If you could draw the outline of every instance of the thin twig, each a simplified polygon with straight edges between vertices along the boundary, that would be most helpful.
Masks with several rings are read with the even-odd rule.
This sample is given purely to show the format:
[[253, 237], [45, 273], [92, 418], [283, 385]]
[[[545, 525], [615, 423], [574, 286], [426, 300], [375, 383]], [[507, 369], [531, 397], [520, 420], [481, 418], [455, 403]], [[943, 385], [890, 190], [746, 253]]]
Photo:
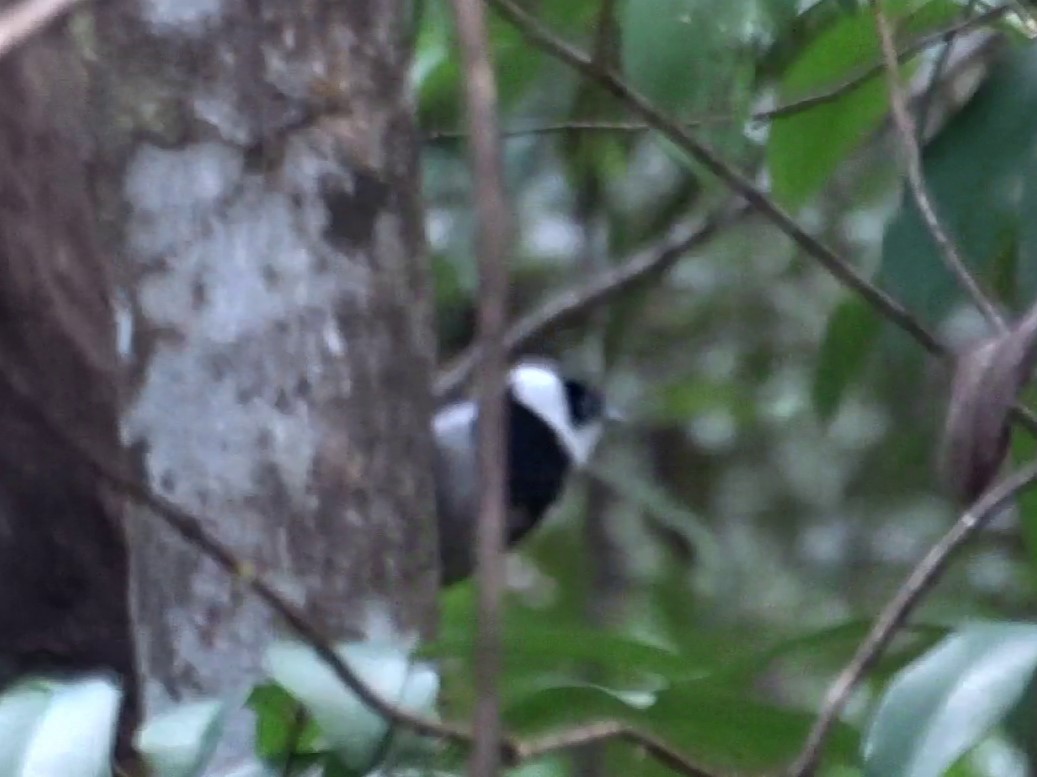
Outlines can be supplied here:
[[505, 193], [495, 77], [491, 60], [483, 0], [453, 0], [464, 79], [464, 91], [477, 220], [477, 258], [479, 273], [478, 335], [483, 358], [479, 372], [478, 431], [479, 514], [476, 535], [476, 564], [478, 595], [475, 667], [476, 702], [474, 747], [471, 758], [472, 777], [494, 777], [500, 772], [502, 730], [499, 683], [502, 660], [501, 602], [503, 591], [503, 558], [507, 497], [504, 390], [507, 353], [504, 344], [508, 282], [506, 259], [511, 237], [511, 219]]
[[0, 12], [0, 57], [4, 56], [17, 46], [32, 36], [40, 32], [49, 24], [71, 9], [82, 0], [23, 0], [23, 2]]
[[[931, 353], [947, 357], [948, 350], [902, 306], [862, 277], [851, 265], [800, 227], [779, 205], [675, 121], [660, 111], [628, 84], [613, 73], [602, 72], [583, 54], [557, 38], [510, 0], [487, 0], [535, 46], [593, 80], [620, 99], [651, 126], [688, 153], [764, 214], [799, 246], [882, 314], [912, 336]], [[962, 528], [933, 549], [909, 580], [911, 587], [904, 598], [895, 602], [896, 609], [891, 612], [907, 611], [932, 583], [954, 550], [988, 517], [985, 512], [980, 514], [981, 521], [972, 514], [966, 514], [960, 522]], [[802, 767], [793, 773], [798, 777], [808, 774], [838, 711], [820, 721], [806, 748]], [[991, 501], [983, 503], [986, 511], [992, 511], [1024, 485], [1009, 481], [1011, 488], [991, 490]], [[1031, 431], [1037, 428], [1037, 419], [1017, 405], [1012, 415], [1023, 420]], [[1022, 473], [1026, 483], [1037, 477], [1036, 469]], [[893, 634], [882, 631], [881, 640], [888, 640]], [[837, 698], [832, 706], [841, 708], [843, 701]], [[880, 641], [876, 653], [880, 652], [884, 643]]]
[[[541, 122], [502, 130], [501, 136], [508, 139], [513, 138], [579, 132], [640, 133], [652, 129], [647, 123], [635, 121], [577, 120], [563, 120], [565, 121]], [[451, 129], [435, 129], [424, 131], [423, 136], [424, 142], [435, 142], [461, 140], [467, 137], [465, 130]], [[682, 126], [693, 127], [703, 126], [714, 123], [721, 124], [736, 121], [734, 114], [717, 114], [706, 117], [701, 116], [681, 121]]]
[[[683, 227], [676, 229], [662, 247], [640, 252], [627, 261], [606, 270], [573, 288], [554, 294], [544, 303], [512, 324], [505, 335], [504, 342], [509, 354], [514, 354], [536, 343], [548, 333], [583, 318], [628, 290], [662, 276], [686, 254], [705, 244], [723, 228], [742, 218], [751, 211], [744, 205], [733, 207], [728, 204], [703, 220], [700, 225], [693, 228]], [[470, 379], [478, 365], [481, 351], [477, 345], [468, 349], [438, 371], [433, 392], [439, 400], [452, 395]]]
[[387, 720], [422, 735], [468, 745], [474, 739], [468, 730], [421, 717], [388, 702], [375, 692], [337, 655], [330, 640], [298, 610], [284, 599], [257, 571], [250, 562], [239, 559], [235, 553], [207, 530], [200, 518], [158, 494], [136, 479], [123, 473], [66, 430], [67, 426], [51, 415], [49, 408], [43, 407], [21, 376], [8, 369], [0, 369], [0, 380], [23, 407], [25, 413], [36, 420], [40, 428], [72, 453], [100, 479], [110, 484], [122, 494], [148, 508], [184, 540], [213, 561], [225, 572], [244, 584], [310, 646], [320, 658], [328, 664], [337, 676], [362, 702]]
[[[611, 616], [617, 615], [620, 607], [624, 560], [621, 550], [607, 529], [605, 516], [610, 496], [606, 487], [597, 480], [588, 479], [583, 483], [582, 530], [582, 556], [585, 562], [588, 581], [582, 595], [583, 622], [592, 629], [606, 629]], [[578, 176], [571, 216], [580, 231], [574, 271], [593, 278], [609, 268], [608, 246], [609, 238], [603, 201], [605, 182], [597, 169], [589, 167]], [[607, 386], [609, 367], [607, 333], [611, 319], [607, 308], [599, 308], [590, 320], [584, 341], [586, 374], [601, 387]], [[594, 58], [599, 66], [610, 67], [618, 56], [618, 27], [615, 16], [615, 0], [600, 0], [597, 18]], [[592, 742], [580, 747], [573, 753], [570, 770], [573, 777], [603, 777], [607, 774], [606, 749], [603, 742]], [[587, 683], [606, 682], [600, 661], [584, 661], [581, 674]], [[581, 137], [573, 137], [569, 140], [576, 152], [589, 141]], [[595, 89], [593, 84], [582, 83], [580, 93], [585, 94]]]
[[[933, 65], [926, 88], [919, 99], [916, 125], [917, 129], [916, 142], [920, 144], [924, 143], [926, 128], [941, 80], [950, 61], [950, 57], [959, 35], [959, 30], [947, 34], [937, 59]], [[972, 17], [979, 0], [968, 0], [961, 13], [964, 20]]]
[[[420, 735], [467, 747], [473, 744], [475, 737], [467, 728], [424, 718], [389, 703], [368, 687], [336, 653], [329, 640], [267, 582], [250, 563], [242, 560], [207, 531], [199, 517], [155, 493], [146, 485], [122, 472], [66, 431], [67, 427], [52, 415], [29, 389], [21, 376], [8, 369], [0, 369], [0, 380], [27, 415], [38, 423], [40, 429], [73, 454], [99, 478], [127, 497], [150, 510], [186, 542], [200, 551], [226, 573], [243, 583], [265, 604], [276, 613], [330, 666], [337, 676], [366, 705], [391, 723]], [[619, 737], [644, 747], [650, 756], [686, 777], [714, 777], [688, 761], [662, 742], [617, 723], [595, 723], [575, 726], [527, 743], [503, 735], [497, 741], [501, 762], [515, 765], [591, 741]]]
[[851, 660], [829, 689], [820, 715], [809, 735], [801, 754], [790, 770], [791, 777], [807, 777], [814, 774], [825, 741], [854, 689], [878, 659], [917, 604], [936, 584], [954, 553], [979, 531], [990, 523], [1008, 502], [1037, 481], [1037, 462], [1023, 467], [992, 486], [962, 515], [948, 532], [930, 548], [877, 618], [873, 627]]
[[[767, 121], [801, 112], [817, 105], [830, 102], [857, 88], [883, 72], [884, 62], [880, 60], [857, 73], [842, 84], [809, 97], [794, 101], [766, 112], [754, 114], [753, 119], [757, 121]], [[995, 22], [1011, 10], [1009, 6], [1002, 5], [991, 8], [974, 16], [956, 22], [938, 31], [919, 38], [896, 54], [897, 62], [906, 62], [932, 46], [975, 29]]]
[[[530, 43], [600, 85], [622, 101], [651, 127], [690, 155], [763, 214], [807, 254], [819, 262], [826, 270], [870, 305], [881, 315], [912, 337], [925, 349], [936, 356], [947, 357], [951, 352], [901, 304], [869, 281], [850, 263], [803, 229], [781, 206], [672, 118], [656, 108], [650, 101], [614, 73], [601, 71], [582, 53], [558, 38], [511, 0], [487, 0], [497, 12], [514, 25]], [[1018, 404], [1013, 409], [1013, 418], [1031, 432], [1037, 434], [1037, 416]]]
[[914, 125], [901, 84], [893, 34], [881, 0], [872, 0], [875, 23], [886, 69], [891, 112], [901, 145], [908, 187], [926, 227], [936, 244], [945, 264], [990, 324], [1000, 331], [1004, 331], [1006, 322], [969, 270], [965, 260], [941, 223], [924, 178]]
[[492, 6], [521, 32], [533, 45], [597, 82], [638, 114], [654, 129], [660, 132], [764, 214], [802, 249], [817, 260], [835, 276], [935, 354], [942, 353], [942, 346], [902, 305], [864, 278], [858, 270], [808, 233], [768, 195], [718, 156], [714, 151], [687, 131], [676, 121], [658, 109], [638, 91], [613, 73], [598, 70], [586, 55], [560, 40], [511, 0], [489, 0]]
[[[860, 70], [839, 83], [810, 95], [771, 108], [753, 112], [747, 119], [752, 122], [763, 123], [788, 117], [837, 100], [860, 87], [883, 72], [884, 64], [880, 61]], [[502, 137], [511, 138], [535, 135], [565, 133], [575, 131], [592, 131], [622, 133], [638, 133], [655, 128], [648, 121], [611, 121], [577, 120], [573, 121], [545, 122], [502, 130]], [[964, 19], [928, 35], [920, 37], [898, 53], [898, 61], [904, 62], [933, 46], [995, 21], [1011, 10], [1009, 6], [998, 6]], [[734, 113], [718, 113], [681, 119], [678, 123], [687, 129], [738, 122], [744, 120], [742, 115]], [[464, 130], [431, 130], [424, 133], [424, 139], [428, 142], [463, 139], [466, 135]]]
[[605, 721], [589, 724], [552, 734], [516, 746], [515, 764], [578, 747], [615, 739], [622, 739], [642, 748], [659, 763], [677, 773], [691, 777], [715, 777], [714, 775], [695, 764], [665, 741], [618, 721]]

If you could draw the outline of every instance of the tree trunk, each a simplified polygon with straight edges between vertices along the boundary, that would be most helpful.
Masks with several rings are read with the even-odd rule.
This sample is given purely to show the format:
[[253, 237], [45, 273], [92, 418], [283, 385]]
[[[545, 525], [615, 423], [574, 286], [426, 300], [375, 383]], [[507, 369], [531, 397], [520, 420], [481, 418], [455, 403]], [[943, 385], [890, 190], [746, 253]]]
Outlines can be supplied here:
[[60, 29], [43, 34], [0, 62], [0, 688], [26, 674], [66, 675], [101, 670], [119, 675], [126, 699], [118, 744], [120, 759], [127, 757], [136, 713], [137, 694], [127, 592], [127, 555], [120, 500], [68, 446], [68, 437], [116, 469], [124, 463], [119, 438], [118, 365], [110, 300], [110, 260], [99, 248], [87, 183], [86, 136], [82, 129], [86, 74]]
[[[419, 189], [418, 144], [408, 90], [410, 8], [400, 0], [194, 0], [107, 0], [80, 14], [73, 26], [81, 49], [95, 64], [92, 125], [98, 128], [96, 198], [109, 241], [119, 249], [117, 315], [120, 351], [129, 372], [121, 432], [140, 474], [155, 490], [205, 517], [205, 524], [333, 634], [349, 635], [373, 605], [388, 611], [400, 628], [430, 629], [434, 619], [436, 569], [429, 429], [429, 386], [435, 351]], [[148, 513], [131, 512], [132, 598], [146, 711], [202, 693], [232, 694], [255, 680], [262, 649], [279, 631], [266, 609]], [[223, 755], [236, 758], [246, 746], [250, 723], [244, 716], [232, 725]]]

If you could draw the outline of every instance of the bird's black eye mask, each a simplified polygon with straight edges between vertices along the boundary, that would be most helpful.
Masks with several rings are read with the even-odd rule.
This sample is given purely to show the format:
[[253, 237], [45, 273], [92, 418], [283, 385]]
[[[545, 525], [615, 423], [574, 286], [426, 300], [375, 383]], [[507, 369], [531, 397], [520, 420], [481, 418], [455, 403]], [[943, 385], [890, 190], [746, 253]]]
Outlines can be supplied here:
[[565, 379], [564, 385], [569, 411], [574, 425], [579, 426], [595, 421], [601, 418], [604, 412], [604, 399], [601, 393], [581, 382], [575, 380]]

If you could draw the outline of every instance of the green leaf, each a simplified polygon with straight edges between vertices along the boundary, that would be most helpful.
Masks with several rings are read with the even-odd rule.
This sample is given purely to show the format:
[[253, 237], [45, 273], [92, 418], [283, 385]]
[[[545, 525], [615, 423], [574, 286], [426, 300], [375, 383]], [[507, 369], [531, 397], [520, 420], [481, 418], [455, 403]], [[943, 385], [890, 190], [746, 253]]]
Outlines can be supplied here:
[[[687, 667], [677, 653], [632, 638], [571, 624], [559, 624], [549, 619], [539, 620], [517, 609], [506, 616], [503, 640], [506, 664], [511, 670], [519, 667], [539, 669], [546, 672], [570, 665], [583, 666], [587, 663], [619, 669], [658, 673], [668, 675], [684, 671]], [[470, 619], [449, 624], [439, 640], [422, 648], [421, 655], [429, 657], [442, 657], [470, 658], [474, 637]]]
[[180, 705], [162, 714], [149, 719], [136, 733], [135, 746], [147, 763], [154, 777], [191, 777], [197, 774], [209, 761], [219, 741], [226, 717], [227, 706], [222, 700], [208, 699]]
[[[611, 681], [656, 688], [675, 677], [684, 677], [695, 670], [694, 664], [684, 655], [614, 631], [581, 626], [574, 616], [554, 609], [547, 611], [529, 607], [518, 597], [506, 603], [502, 639], [504, 670], [499, 682], [505, 699], [521, 698], [533, 688], [565, 681], [583, 681], [589, 666], [594, 666]], [[474, 586], [462, 586], [441, 597], [441, 626], [439, 640], [421, 647], [420, 656], [449, 659], [453, 677], [462, 681], [449, 684], [447, 701], [455, 714], [466, 714], [473, 700], [470, 678], [474, 669], [474, 631], [471, 626], [475, 617]]]
[[[884, 76], [881, 72], [836, 98], [773, 120], [767, 150], [767, 161], [775, 197], [792, 209], [801, 206], [825, 184], [840, 163], [876, 129], [888, 112], [887, 88]], [[809, 44], [785, 73], [780, 87], [780, 103], [785, 104], [838, 87], [879, 61], [880, 53], [872, 12], [866, 9], [855, 14], [843, 16]], [[914, 13], [900, 24], [905, 35], [917, 35], [951, 19], [959, 12], [957, 4], [947, 1], [925, 3], [924, 12]], [[896, 15], [920, 4], [901, 0], [887, 4], [887, 9]], [[913, 60], [902, 67], [904, 78], [909, 77], [914, 68]]]
[[847, 298], [836, 307], [829, 321], [819, 352], [813, 383], [813, 401], [816, 412], [823, 421], [829, 421], [838, 409], [847, 389], [861, 373], [876, 342], [880, 329], [880, 320], [871, 307], [857, 296]]
[[988, 735], [1021, 698], [1037, 667], [1037, 625], [1015, 623], [987, 623], [963, 628], [903, 670], [885, 691], [870, 723], [862, 747], [866, 775], [877, 777], [936, 777]]
[[[837, 99], [773, 120], [767, 150], [767, 161], [775, 197], [790, 207], [798, 207], [816, 193], [843, 159], [879, 124], [887, 110], [887, 91], [880, 75], [872, 78]], [[786, 72], [780, 88], [780, 103], [785, 104], [818, 92], [844, 80], [878, 56], [873, 19], [869, 13], [859, 13], [840, 19], [809, 45]]]
[[[927, 146], [923, 155], [924, 173], [939, 216], [971, 268], [982, 278], [989, 276], [993, 263], [1014, 237], [1023, 183], [1032, 166], [1032, 159], [1037, 140], [1037, 48], [1030, 46], [1007, 52], [969, 102]], [[887, 227], [882, 246], [881, 284], [911, 309], [936, 321], [956, 301], [964, 299], [906, 191], [899, 211]], [[1030, 213], [1022, 213], [1021, 259], [1018, 272], [1021, 297], [1028, 300], [1037, 289], [1037, 280], [1033, 268], [1033, 238]]]
[[[411, 82], [418, 96], [420, 112], [423, 124], [430, 127], [452, 129], [460, 126], [461, 118], [460, 102], [461, 66], [456, 52], [451, 8], [444, 0], [426, 0], [415, 48], [414, 62], [410, 74]], [[494, 60], [509, 65], [497, 69], [497, 85], [502, 108], [506, 108], [524, 94], [539, 73], [544, 60], [535, 54], [515, 28], [496, 15], [489, 17], [490, 40]]]
[[298, 731], [298, 714], [304, 714], [299, 703], [284, 689], [274, 683], [263, 683], [254, 687], [246, 703], [256, 716], [256, 747], [259, 757], [268, 760], [280, 760], [292, 755], [318, 753], [323, 746], [319, 729], [312, 720], [305, 720], [302, 731]]
[[646, 698], [641, 699], [622, 692], [587, 684], [567, 683], [530, 691], [506, 702], [503, 711], [503, 717], [508, 727], [523, 734], [540, 733], [563, 726], [574, 725], [592, 720], [612, 719], [633, 724], [644, 722], [637, 702], [651, 701]]
[[[390, 725], [346, 687], [330, 667], [307, 646], [291, 642], [281, 642], [267, 649], [265, 663], [271, 678], [300, 702], [318, 725], [329, 745], [349, 768], [371, 768], [373, 758], [381, 751]], [[347, 643], [336, 649], [339, 656], [374, 692], [402, 709], [425, 714], [433, 714], [439, 683], [438, 676], [426, 665], [415, 662], [406, 652], [389, 644], [373, 643]]]
[[[749, 770], [775, 769], [788, 763], [795, 755], [814, 721], [813, 714], [758, 701], [741, 695], [737, 695], [714, 683], [686, 682], [659, 693], [659, 700], [649, 711], [654, 730], [679, 742], [690, 752], [696, 753], [721, 768]], [[848, 726], [841, 724], [836, 727], [830, 738], [826, 752], [827, 758], [844, 763], [852, 762], [858, 745], [857, 734]]]
[[629, 81], [656, 105], [667, 111], [680, 111], [700, 105], [710, 86], [723, 81], [723, 71], [734, 65], [739, 24], [750, 4], [725, 0], [653, 0], [650, 9], [640, 0], [625, 0], [620, 23], [622, 31], [621, 55], [624, 71]]
[[[854, 619], [834, 625], [812, 630], [778, 641], [767, 647], [741, 651], [726, 659], [714, 669], [710, 677], [711, 682], [732, 686], [740, 680], [746, 686], [772, 667], [775, 662], [783, 658], [796, 657], [802, 661], [809, 661], [812, 666], [823, 666], [825, 662], [845, 663], [856, 651], [873, 626], [872, 620]], [[930, 647], [940, 638], [946, 635], [947, 629], [939, 626], [915, 623], [907, 625], [892, 648], [888, 649], [873, 672], [873, 676], [903, 666], [907, 661], [915, 658], [921, 650]], [[909, 637], [905, 645], [903, 637]]]
[[[607, 719], [621, 721], [661, 737], [693, 758], [717, 767], [752, 770], [778, 766], [793, 756], [813, 719], [812, 715], [782, 708], [731, 694], [709, 683], [689, 682], [655, 694], [634, 693], [584, 684], [569, 684], [533, 691], [507, 705], [503, 714], [509, 727], [524, 733], [540, 733], [560, 727]], [[841, 760], [850, 760], [856, 746], [856, 738], [848, 727], [839, 725], [831, 741], [831, 752]]]
[[563, 35], [576, 34], [584, 34], [589, 27], [597, 21], [601, 5], [595, 0], [568, 0], [564, 2], [547, 4], [537, 9], [538, 17], [553, 30]]

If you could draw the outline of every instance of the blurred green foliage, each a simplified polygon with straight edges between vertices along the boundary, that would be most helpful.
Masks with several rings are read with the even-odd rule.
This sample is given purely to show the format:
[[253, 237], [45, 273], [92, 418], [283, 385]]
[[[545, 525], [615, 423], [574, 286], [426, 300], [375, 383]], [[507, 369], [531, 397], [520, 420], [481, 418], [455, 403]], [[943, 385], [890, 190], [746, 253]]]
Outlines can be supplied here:
[[[609, 391], [636, 421], [610, 440], [591, 476], [575, 484], [560, 508], [511, 561], [503, 679], [506, 719], [517, 730], [533, 732], [567, 723], [615, 716], [655, 731], [710, 768], [773, 772], [794, 757], [828, 684], [867, 631], [871, 617], [957, 514], [933, 473], [948, 376], [915, 344], [882, 336], [882, 321], [760, 217], [750, 216], [688, 255], [662, 278], [536, 345], [579, 372], [597, 373], [604, 342]], [[952, 343], [982, 334], [982, 323], [957, 289], [900, 185], [898, 144], [889, 129], [885, 74], [843, 87], [880, 61], [869, 4], [853, 0], [560, 0], [525, 5], [564, 40], [599, 54], [653, 102], [682, 119], [729, 162], [763, 184], [783, 207]], [[498, 68], [508, 184], [519, 228], [511, 266], [515, 315], [601, 268], [662, 245], [667, 234], [727, 201], [729, 192], [654, 132], [558, 129], [564, 123], [631, 121], [623, 106], [526, 44], [515, 30], [494, 17], [491, 39]], [[826, 751], [825, 774], [1008, 775], [1031, 773], [1026, 737], [999, 726], [1007, 710], [1024, 720], [1028, 700], [981, 684], [970, 698], [966, 677], [999, 649], [997, 622], [1032, 618], [1037, 566], [1037, 497], [1030, 496], [962, 554], [858, 694]], [[927, 103], [923, 165], [940, 213], [982, 282], [1012, 311], [1023, 308], [1037, 295], [1037, 176], [1037, 54], [1011, 17], [956, 41], [936, 89], [928, 89], [940, 44], [904, 62], [915, 110]], [[469, 180], [449, 5], [443, 0], [424, 0], [414, 70], [425, 142], [424, 179], [444, 360], [471, 342], [475, 286]], [[469, 583], [444, 595], [441, 641], [429, 649], [447, 668], [447, 712], [471, 710], [472, 588]], [[953, 0], [886, 0], [902, 48], [988, 6]], [[663, 774], [635, 749], [610, 744], [603, 758], [607, 775]], [[997, 710], [968, 731], [946, 720], [948, 698]], [[595, 774], [581, 759], [552, 758], [521, 771], [536, 775]], [[752, 115], [835, 89], [837, 97], [767, 121]], [[972, 639], [969, 667], [940, 663], [946, 640]], [[977, 617], [994, 623], [989, 632], [954, 632]], [[1018, 461], [1035, 455], [1033, 443], [1015, 443]], [[919, 741], [952, 735], [919, 755]], [[587, 527], [603, 520], [605, 539]]]

